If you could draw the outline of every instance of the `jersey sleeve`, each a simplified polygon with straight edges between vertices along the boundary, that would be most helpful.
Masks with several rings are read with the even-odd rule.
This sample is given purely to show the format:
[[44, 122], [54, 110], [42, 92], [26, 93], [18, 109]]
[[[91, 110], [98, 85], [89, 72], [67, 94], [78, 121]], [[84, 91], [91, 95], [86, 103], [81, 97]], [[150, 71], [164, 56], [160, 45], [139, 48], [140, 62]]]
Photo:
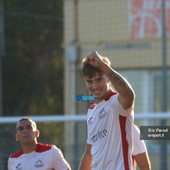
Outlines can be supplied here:
[[91, 128], [87, 125], [90, 124], [92, 118], [91, 113], [92, 110], [90, 109], [88, 109], [87, 116], [87, 122], [86, 120], [87, 128], [87, 142], [86, 140], [87, 144], [92, 144], [92, 141], [89, 135], [89, 128]]
[[90, 139], [89, 132], [89, 128], [88, 130], [89, 126], [87, 126], [87, 144], [92, 144], [91, 137]]
[[63, 155], [63, 154], [60, 149], [55, 146], [53, 146], [52, 149], [52, 167], [56, 170], [64, 170], [71, 169], [70, 166], [65, 159]]
[[112, 109], [116, 109], [117, 113], [123, 116], [128, 117], [131, 115], [134, 115], [134, 104], [131, 108], [127, 109], [124, 109], [121, 105], [118, 100], [118, 94], [119, 96], [118, 92], [117, 94], [112, 96], [110, 100], [110, 105], [114, 108]]
[[12, 170], [11, 165], [11, 159], [9, 157], [8, 162], [8, 170]]
[[92, 142], [90, 138], [89, 137], [88, 135], [87, 140], [87, 144], [92, 144]]
[[134, 140], [134, 145], [133, 156], [138, 155], [138, 154], [146, 152], [146, 146], [144, 141], [142, 140], [140, 140], [140, 132], [139, 128], [135, 125], [133, 125]]

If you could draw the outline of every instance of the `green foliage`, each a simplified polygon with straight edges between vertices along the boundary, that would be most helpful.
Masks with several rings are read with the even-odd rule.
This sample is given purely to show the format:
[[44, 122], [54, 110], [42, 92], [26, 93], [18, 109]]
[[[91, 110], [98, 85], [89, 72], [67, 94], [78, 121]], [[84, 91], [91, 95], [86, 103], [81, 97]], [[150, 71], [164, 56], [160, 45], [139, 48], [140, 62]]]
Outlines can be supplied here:
[[64, 138], [64, 123], [39, 123], [37, 124], [39, 131], [40, 129], [40, 135], [38, 139], [39, 142], [43, 143], [47, 143], [52, 145], [54, 144], [62, 150], [64, 150], [64, 142], [63, 144]]
[[[2, 60], [3, 84], [3, 115], [17, 116], [34, 115], [50, 115], [63, 114], [63, 82], [64, 58], [62, 46], [63, 40], [63, 21], [62, 0], [49, 0], [51, 1], [43, 0], [16, 0], [18, 1], [11, 0], [3, 1], [5, 41], [5, 56]], [[1, 125], [0, 132], [2, 139], [0, 150], [0, 159], [3, 163], [0, 168], [5, 170], [7, 166], [7, 160], [9, 155], [19, 150], [20, 146], [18, 142], [16, 142], [14, 136], [16, 132], [15, 128], [15, 124], [8, 124], [4, 125]], [[39, 142], [59, 145], [59, 147], [63, 148], [63, 124], [47, 123], [42, 123], [37, 125], [40, 130], [40, 135]]]
[[63, 114], [63, 64], [63, 50], [61, 46], [63, 39], [63, 23], [62, 0], [54, 0], [46, 1], [44, 0], [32, 1], [21, 0], [17, 1], [10, 0], [6, 1], [3, 1], [4, 11], [5, 46], [6, 56], [2, 59], [3, 69], [3, 115], [46, 115]]

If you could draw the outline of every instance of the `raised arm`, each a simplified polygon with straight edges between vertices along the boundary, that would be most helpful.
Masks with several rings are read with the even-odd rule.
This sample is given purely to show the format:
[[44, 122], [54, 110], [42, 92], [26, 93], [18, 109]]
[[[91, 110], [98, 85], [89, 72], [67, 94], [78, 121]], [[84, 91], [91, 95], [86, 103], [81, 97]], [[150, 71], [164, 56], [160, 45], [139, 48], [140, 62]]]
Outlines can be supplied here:
[[132, 106], [134, 102], [135, 96], [134, 92], [132, 88], [126, 79], [112, 68], [103, 61], [102, 60], [100, 55], [95, 51], [94, 51], [88, 55], [86, 59], [86, 61], [90, 63], [92, 65], [101, 69], [104, 74], [106, 74], [109, 78], [114, 87], [117, 91], [119, 94], [118, 98], [119, 102], [122, 106], [124, 109], [128, 109], [128, 108], [132, 107]]

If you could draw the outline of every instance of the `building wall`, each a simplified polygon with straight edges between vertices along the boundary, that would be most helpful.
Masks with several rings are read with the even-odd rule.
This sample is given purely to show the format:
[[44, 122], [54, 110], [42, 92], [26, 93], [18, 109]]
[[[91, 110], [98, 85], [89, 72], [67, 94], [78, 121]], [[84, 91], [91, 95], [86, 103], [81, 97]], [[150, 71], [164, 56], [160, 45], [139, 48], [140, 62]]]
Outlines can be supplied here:
[[[108, 57], [111, 61], [111, 65], [114, 69], [118, 70], [151, 69], [161, 69], [162, 65], [162, 39], [158, 37], [154, 37], [135, 38], [131, 37], [129, 28], [129, 10], [130, 8], [127, 0], [118, 1], [106, 0], [79, 0], [78, 2], [69, 0], [64, 0], [64, 32], [65, 30], [64, 44], [66, 49], [70, 45], [76, 48], [77, 52], [77, 58], [74, 62], [76, 69], [71, 71], [71, 63], [65, 57], [65, 114], [86, 114], [88, 103], [78, 102], [73, 103], [73, 100], [76, 101], [76, 95], [83, 94], [88, 95], [83, 78], [81, 72], [81, 64], [82, 58], [91, 52], [97, 50], [100, 54]], [[75, 132], [71, 126], [66, 128], [66, 143], [71, 145], [75, 140], [73, 137]], [[78, 126], [79, 132], [79, 137], [77, 140], [85, 146], [86, 140], [86, 131], [85, 127]], [[75, 95], [71, 94], [70, 82], [71, 76], [74, 71], [75, 77]], [[168, 56], [170, 53], [170, 48], [167, 48], [167, 64], [168, 68], [170, 68], [170, 56]], [[155, 158], [157, 164], [159, 161], [159, 155], [150, 155], [152, 162]], [[167, 42], [167, 47], [169, 47], [170, 43], [169, 38]], [[84, 150], [80, 148], [80, 157]], [[154, 163], [153, 167], [159, 167]]]

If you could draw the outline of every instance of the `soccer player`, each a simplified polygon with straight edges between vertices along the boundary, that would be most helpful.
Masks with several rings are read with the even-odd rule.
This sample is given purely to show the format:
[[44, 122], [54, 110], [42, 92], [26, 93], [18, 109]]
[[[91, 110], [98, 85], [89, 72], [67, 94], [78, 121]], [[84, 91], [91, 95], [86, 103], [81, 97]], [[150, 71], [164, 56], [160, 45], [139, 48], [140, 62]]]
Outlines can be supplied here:
[[[138, 125], [133, 124], [133, 133], [134, 139], [133, 137], [134, 146], [132, 158], [133, 166], [133, 170], [136, 170], [136, 166], [141, 170], [151, 170], [151, 165], [149, 157], [146, 146], [144, 140], [140, 140], [140, 131], [138, 127], [136, 126]], [[90, 104], [94, 104], [95, 102], [95, 100], [90, 100], [89, 102]], [[90, 96], [91, 96], [90, 92], [89, 95]]]
[[[83, 61], [83, 66], [82, 70], [88, 91], [96, 98], [95, 103], [88, 109], [87, 118], [87, 126], [88, 130], [87, 147], [84, 155], [82, 158], [80, 165], [79, 170], [132, 170], [132, 151], [133, 147], [132, 140], [133, 111], [135, 96], [134, 91], [130, 85], [124, 77], [110, 67], [110, 62], [108, 58], [100, 56], [97, 51], [92, 51]], [[111, 87], [111, 83], [117, 91], [116, 93]]]
[[15, 153], [10, 156], [8, 160], [8, 170], [38, 170], [36, 169], [43, 170], [71, 170], [70, 166], [69, 165], [66, 161], [62, 154], [61, 150], [54, 145], [43, 144], [37, 142], [37, 138], [39, 135], [39, 130], [38, 130], [35, 122], [31, 119], [27, 117], [23, 117], [23, 118], [19, 120], [16, 126], [17, 131], [16, 136], [16, 140], [20, 142], [22, 149]]
[[133, 158], [133, 166], [134, 166], [133, 170], [136, 170], [136, 164], [140, 170], [151, 170], [151, 165], [148, 154], [146, 146], [144, 140], [140, 140], [140, 131], [138, 127], [134, 124], [133, 126], [134, 142]]

